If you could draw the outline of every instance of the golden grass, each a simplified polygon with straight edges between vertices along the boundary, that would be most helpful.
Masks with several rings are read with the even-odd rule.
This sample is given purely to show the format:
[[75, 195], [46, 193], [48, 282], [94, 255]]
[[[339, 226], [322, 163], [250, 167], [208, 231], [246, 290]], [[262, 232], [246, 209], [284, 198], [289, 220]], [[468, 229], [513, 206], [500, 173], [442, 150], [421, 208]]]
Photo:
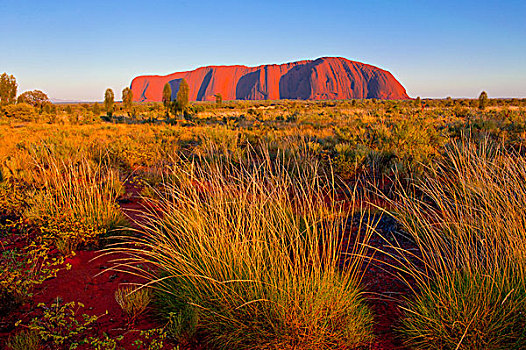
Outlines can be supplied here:
[[151, 302], [151, 290], [148, 288], [138, 288], [134, 286], [125, 286], [121, 287], [115, 291], [115, 300], [127, 315], [129, 319], [129, 323], [133, 325], [137, 317], [143, 313]]
[[122, 192], [122, 185], [117, 174], [113, 170], [99, 164], [93, 164], [84, 158], [77, 162], [70, 160], [61, 160], [52, 154], [37, 161], [34, 173], [37, 192], [29, 201], [30, 207], [25, 211], [25, 216], [40, 227], [43, 234], [49, 236], [55, 243], [58, 249], [67, 254], [82, 245], [98, 243], [100, 238], [106, 236], [128, 224], [117, 203], [117, 198]]
[[6, 345], [8, 349], [15, 350], [38, 350], [43, 349], [43, 345], [41, 344], [40, 337], [37, 331], [31, 330], [26, 330], [21, 332], [10, 337]]
[[[148, 270], [135, 268], [134, 272], [148, 278], [150, 285], [157, 290], [157, 305], [167, 319], [177, 320], [171, 334], [177, 338], [199, 333], [209, 345], [216, 348], [257, 349], [279, 348], [284, 349], [333, 349], [365, 345], [372, 340], [372, 315], [363, 300], [360, 284], [366, 246], [359, 244], [367, 241], [372, 231], [364, 226], [365, 234], [357, 239], [354, 245], [348, 246], [342, 237], [348, 213], [336, 199], [334, 189], [317, 167], [298, 169], [293, 176], [280, 161], [272, 162], [268, 159], [260, 163], [254, 160], [240, 166], [227, 159], [213, 163], [200, 158], [184, 169], [176, 168], [172, 182], [165, 187], [146, 225], [144, 238], [129, 239], [122, 251], [127, 254], [131, 269], [137, 263], [149, 266]], [[348, 251], [347, 258], [342, 269], [342, 254]]]
[[399, 201], [395, 203], [397, 210], [397, 217], [405, 229], [413, 238], [419, 249], [419, 253], [415, 255], [405, 252], [399, 260], [403, 270], [415, 283], [410, 283], [415, 295], [407, 302], [402, 329], [407, 344], [419, 349], [518, 349], [526, 346], [526, 159], [518, 154], [510, 153], [489, 143], [477, 145], [466, 142], [454, 145], [448, 151], [446, 159], [431, 169], [427, 177], [416, 185], [419, 195], [405, 191], [400, 192]]
[[[378, 184], [395, 172], [401, 176], [420, 175], [418, 191], [404, 187], [398, 203], [399, 217], [421, 250], [414, 256], [406, 252], [399, 261], [414, 282], [415, 297], [406, 304], [407, 318], [404, 329], [409, 343], [418, 348], [437, 346], [435, 339], [443, 339], [445, 348], [504, 348], [517, 339], [521, 347], [524, 309], [524, 251], [523, 228], [524, 160], [517, 154], [463, 145], [445, 152], [446, 146], [469, 132], [474, 139], [496, 139], [521, 152], [526, 134], [524, 101], [501, 101], [505, 105], [483, 111], [469, 107], [470, 101], [426, 101], [431, 107], [415, 108], [412, 101], [324, 101], [320, 102], [268, 101], [260, 102], [225, 102], [221, 109], [206, 105], [187, 122], [166, 126], [154, 120], [163, 106], [152, 104], [137, 105], [137, 120], [153, 118], [153, 124], [110, 124], [70, 125], [85, 107], [76, 105], [69, 115], [59, 112], [58, 124], [25, 123], [0, 117], [0, 180], [6, 188], [21, 189], [22, 203], [15, 204], [7, 195], [0, 199], [2, 217], [18, 217], [28, 204], [27, 216], [42, 222], [42, 233], [56, 237], [55, 245], [66, 254], [123, 223], [116, 203], [123, 179], [136, 174], [152, 186], [143, 191], [159, 199], [151, 201], [152, 212], [139, 247], [127, 251], [137, 262], [146, 260], [154, 271], [135, 271], [149, 277], [156, 288], [162, 314], [170, 321], [176, 337], [190, 337], [197, 332], [210, 344], [224, 348], [333, 348], [365, 344], [370, 339], [371, 315], [363, 300], [360, 284], [365, 247], [354, 244], [345, 269], [341, 269], [340, 255], [347, 249], [341, 238], [347, 211], [336, 198], [332, 169], [349, 181], [369, 180]], [[366, 243], [372, 229], [368, 227], [357, 243]]]

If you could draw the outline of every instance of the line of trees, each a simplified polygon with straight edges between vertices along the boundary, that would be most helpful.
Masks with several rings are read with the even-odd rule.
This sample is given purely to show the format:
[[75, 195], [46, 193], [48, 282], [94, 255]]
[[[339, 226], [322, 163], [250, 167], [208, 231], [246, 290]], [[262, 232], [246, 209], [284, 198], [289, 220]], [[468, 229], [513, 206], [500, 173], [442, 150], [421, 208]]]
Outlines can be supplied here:
[[[0, 106], [5, 106], [17, 104], [20, 105], [17, 109], [27, 109], [24, 113], [34, 113], [23, 105], [29, 105], [38, 110], [39, 113], [46, 112], [51, 112], [53, 106], [50, 101], [48, 96], [44, 92], [37, 90], [25, 91], [17, 97], [17, 93], [18, 85], [15, 77], [4, 72], [4, 73], [0, 75]], [[108, 116], [112, 116], [115, 110], [115, 97], [113, 89], [109, 88], [105, 91], [104, 100], [104, 108]], [[128, 113], [128, 117], [133, 113], [133, 92], [128, 86], [122, 90], [122, 98], [124, 110]], [[96, 103], [93, 107], [93, 111], [96, 115], [100, 113], [100, 106]]]
[[14, 104], [28, 104], [38, 109], [41, 113], [44, 106], [51, 103], [48, 97], [44, 92], [37, 90], [26, 91], [21, 94], [17, 97], [17, 93], [18, 85], [15, 77], [4, 72], [0, 77], [0, 105], [4, 106]]
[[189, 101], [189, 86], [186, 80], [182, 79], [179, 84], [179, 85], [175, 100], [172, 100], [172, 91], [171, 86], [168, 82], [164, 85], [162, 97], [163, 104], [165, 108], [166, 116], [168, 118], [170, 117], [170, 113], [176, 115], [180, 113], [184, 113], [188, 105]]
[[48, 97], [45, 93], [39, 90], [25, 91], [17, 97], [18, 84], [15, 77], [4, 72], [4, 73], [0, 75], [0, 116], [4, 115], [10, 118], [14, 118], [25, 121], [30, 121], [35, 119], [36, 114], [49, 113], [53, 110], [53, 106]]
[[[109, 88], [105, 90], [104, 99], [104, 108], [108, 117], [112, 117], [115, 109], [115, 96], [113, 90]], [[127, 87], [122, 90], [122, 101], [124, 110], [126, 111], [129, 117], [133, 115], [133, 94], [132, 90], [128, 87]], [[98, 104], [96, 104], [97, 110], [100, 112]]]
[[[47, 95], [39, 90], [26, 91], [17, 96], [18, 85], [15, 77], [4, 72], [0, 77], [0, 116], [14, 117], [23, 120], [35, 120], [42, 117], [56, 119], [57, 110], [62, 110], [68, 115], [74, 114], [71, 105], [58, 106], [51, 103]], [[125, 87], [122, 91], [122, 106], [117, 109], [126, 112], [129, 117], [136, 118], [136, 113], [152, 115], [156, 113], [162, 113], [163, 106], [167, 120], [173, 115], [177, 116], [183, 113], [185, 119], [196, 111], [197, 106], [189, 106], [189, 85], [185, 79], [180, 79], [175, 97], [170, 82], [164, 85], [162, 96], [163, 105], [158, 104], [156, 107], [148, 106], [133, 106], [133, 92], [130, 87]], [[82, 108], [77, 108], [77, 117], [82, 119], [97, 118], [97, 120], [104, 111], [110, 119], [116, 111], [115, 96], [113, 89], [109, 88], [105, 90], [103, 107], [96, 103], [91, 106], [83, 103]], [[462, 105], [477, 107], [481, 110], [485, 110], [492, 103], [486, 92], [482, 91], [477, 100], [461, 101]], [[418, 108], [431, 102], [424, 101], [418, 96], [412, 104]], [[215, 96], [216, 106], [222, 106], [224, 97], [218, 92]], [[449, 97], [446, 101], [446, 106], [452, 107], [456, 103]], [[356, 100], [351, 100], [351, 105], [356, 106]]]
[[40, 90], [35, 90], [25, 91], [18, 95], [18, 84], [15, 76], [4, 72], [0, 77], [0, 118], [5, 117], [9, 119], [25, 121], [41, 121], [53, 123], [60, 119], [63, 120], [67, 119], [74, 123], [95, 121], [100, 119], [101, 114], [106, 114], [111, 117], [119, 110], [126, 112], [128, 116], [134, 118], [137, 111], [147, 111], [151, 112], [152, 106], [144, 106], [138, 107], [133, 105], [133, 92], [130, 87], [125, 87], [122, 91], [122, 104], [118, 109], [115, 100], [115, 95], [111, 87], [105, 90], [103, 104], [96, 103], [92, 104], [86, 103], [57, 105], [52, 103], [49, 99], [46, 93]]

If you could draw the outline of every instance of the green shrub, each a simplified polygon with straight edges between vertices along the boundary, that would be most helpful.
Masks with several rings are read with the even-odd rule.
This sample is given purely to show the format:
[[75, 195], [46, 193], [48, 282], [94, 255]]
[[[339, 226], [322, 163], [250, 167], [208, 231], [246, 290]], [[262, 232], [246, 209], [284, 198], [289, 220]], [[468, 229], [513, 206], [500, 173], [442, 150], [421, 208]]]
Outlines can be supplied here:
[[0, 225], [3, 223], [4, 219], [9, 217], [13, 218], [21, 216], [27, 206], [27, 198], [28, 194], [25, 188], [22, 186], [6, 182], [0, 184]]
[[[23, 331], [10, 339], [10, 343], [14, 345], [13, 349], [58, 349], [84, 349], [107, 350], [126, 349], [131, 345], [136, 349], [159, 350], [164, 348], [164, 342], [166, 338], [166, 327], [146, 330], [128, 330], [126, 334], [135, 333], [133, 343], [123, 342], [124, 334], [111, 337], [106, 333], [101, 333], [99, 329], [99, 319], [107, 314], [107, 312], [99, 316], [80, 313], [84, 307], [83, 303], [76, 302], [62, 303], [58, 297], [55, 302], [48, 306], [42, 303], [37, 306], [42, 312], [41, 316], [33, 318], [27, 325], [22, 325], [29, 331]], [[180, 349], [175, 346], [174, 350]], [[16, 324], [20, 325], [21, 321]]]
[[[32, 297], [33, 288], [48, 279], [56, 276], [59, 270], [64, 269], [69, 269], [71, 266], [61, 267], [64, 262], [64, 257], [52, 257], [50, 254], [51, 247], [39, 236], [34, 240], [28, 240], [23, 248], [10, 248], [2, 251], [0, 258], [0, 316], [7, 315], [9, 311]], [[12, 224], [10, 228], [11, 229], [16, 224]]]
[[99, 239], [107, 234], [107, 230], [88, 224], [86, 219], [77, 217], [70, 215], [60, 215], [53, 217], [47, 217], [43, 219], [39, 227], [44, 238], [53, 242], [60, 253], [64, 255], [69, 255], [78, 248], [90, 245], [98, 246]]
[[75, 349], [81, 344], [88, 342], [87, 335], [93, 335], [94, 331], [93, 327], [95, 323], [100, 317], [95, 315], [80, 314], [80, 310], [85, 306], [81, 303], [71, 302], [62, 304], [59, 298], [49, 307], [42, 303], [37, 306], [43, 309], [43, 315], [32, 319], [27, 328], [36, 333], [43, 342], [48, 343], [55, 349]]

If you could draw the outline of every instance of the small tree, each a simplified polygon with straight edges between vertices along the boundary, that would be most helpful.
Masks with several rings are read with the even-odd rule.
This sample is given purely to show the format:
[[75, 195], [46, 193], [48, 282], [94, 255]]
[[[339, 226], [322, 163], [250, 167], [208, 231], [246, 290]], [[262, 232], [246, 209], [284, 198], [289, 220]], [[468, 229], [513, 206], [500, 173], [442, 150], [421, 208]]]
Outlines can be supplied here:
[[52, 103], [48, 102], [46, 103], [44, 103], [42, 108], [43, 112], [47, 114], [54, 113], [54, 107]]
[[18, 96], [17, 103], [27, 103], [38, 109], [42, 112], [42, 109], [43, 105], [50, 102], [48, 96], [43, 92], [39, 90], [35, 90], [31, 91], [27, 91]]
[[92, 108], [93, 113], [98, 117], [99, 116], [101, 112], [100, 105], [98, 103], [94, 103], [93, 107]]
[[15, 103], [17, 90], [18, 84], [17, 86], [16, 78], [12, 75], [8, 76], [5, 72], [0, 76], [0, 104], [3, 105], [11, 104]]
[[176, 109], [182, 112], [183, 112], [187, 106], [189, 101], [189, 86], [185, 79], [182, 79], [179, 85], [179, 90], [178, 90], [176, 99], [177, 105]]
[[105, 96], [104, 105], [108, 116], [111, 117], [113, 113], [114, 105], [114, 93], [112, 89], [110, 88], [108, 88], [105, 92]]
[[486, 108], [488, 101], [488, 96], [486, 92], [484, 91], [483, 90], [480, 94], [478, 99], [479, 103], [478, 108], [482, 110], [483, 110]]
[[128, 87], [126, 87], [122, 92], [122, 99], [124, 108], [128, 115], [129, 116], [130, 116], [130, 112], [132, 108], [133, 102], [133, 94], [132, 90]]
[[420, 108], [422, 103], [421, 100], [420, 96], [418, 96], [415, 101], [415, 107]]
[[162, 99], [166, 112], [166, 116], [169, 117], [169, 113], [171, 106], [171, 98], [172, 92], [171, 87], [169, 83], [164, 84]]
[[215, 96], [216, 105], [221, 107], [223, 100], [221, 93], [217, 93]]

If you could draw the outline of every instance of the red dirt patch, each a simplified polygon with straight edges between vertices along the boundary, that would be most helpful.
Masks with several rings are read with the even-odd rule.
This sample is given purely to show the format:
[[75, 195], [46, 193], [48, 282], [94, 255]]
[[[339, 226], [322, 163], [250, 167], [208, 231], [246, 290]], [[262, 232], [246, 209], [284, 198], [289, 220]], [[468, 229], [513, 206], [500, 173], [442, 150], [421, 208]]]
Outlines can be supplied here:
[[[13, 313], [26, 324], [33, 318], [40, 316], [39, 311], [35, 308], [37, 304], [44, 303], [49, 306], [59, 298], [62, 304], [73, 301], [82, 303], [86, 306], [78, 311], [79, 313], [101, 316], [94, 327], [101, 335], [104, 331], [113, 338], [124, 334], [124, 339], [118, 343], [125, 348], [137, 348], [132, 346], [133, 341], [139, 337], [139, 330], [159, 328], [163, 326], [146, 313], [138, 317], [133, 326], [128, 325], [128, 318], [114, 299], [115, 292], [119, 287], [128, 283], [143, 283], [140, 278], [125, 273], [106, 270], [114, 264], [110, 261], [124, 256], [120, 255], [105, 255], [99, 251], [78, 251], [74, 256], [66, 259], [65, 263], [72, 265], [70, 270], [63, 269], [53, 278], [46, 281], [34, 291], [34, 296], [22, 307]], [[7, 339], [10, 333], [2, 333], [0, 337], [0, 342]]]

